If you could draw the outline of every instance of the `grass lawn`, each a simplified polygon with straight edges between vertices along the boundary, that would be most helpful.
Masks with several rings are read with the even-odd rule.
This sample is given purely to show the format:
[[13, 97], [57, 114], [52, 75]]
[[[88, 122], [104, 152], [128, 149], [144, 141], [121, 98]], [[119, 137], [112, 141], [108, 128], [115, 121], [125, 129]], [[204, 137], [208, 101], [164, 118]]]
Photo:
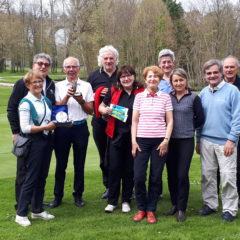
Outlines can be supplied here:
[[[134, 200], [132, 203], [133, 212], [126, 214], [121, 213], [120, 206], [113, 214], [107, 214], [103, 212], [106, 205], [106, 201], [99, 198], [104, 189], [102, 184], [97, 152], [91, 135], [88, 150], [85, 172], [85, 191], [83, 197], [87, 205], [82, 208], [78, 208], [73, 205], [72, 188], [73, 190], [73, 178], [72, 155], [69, 160], [65, 185], [65, 195], [63, 199], [63, 204], [58, 208], [48, 210], [57, 217], [52, 221], [32, 220], [32, 226], [25, 228], [18, 225], [13, 221], [16, 213], [13, 207], [15, 202], [14, 197], [14, 188], [16, 159], [11, 153], [11, 135], [6, 114], [6, 106], [11, 89], [0, 87], [0, 194], [0, 240], [61, 240], [146, 240], [236, 240], [240, 240], [239, 217], [233, 223], [225, 223], [220, 220], [221, 212], [208, 217], [201, 217], [197, 216], [197, 211], [201, 208], [200, 175], [200, 164], [199, 157], [195, 153], [191, 166], [190, 177], [191, 185], [189, 203], [186, 222], [180, 223], [176, 222], [175, 217], [166, 217], [162, 214], [170, 208], [170, 203], [167, 185], [166, 172], [164, 172], [164, 199], [159, 202], [157, 211], [158, 223], [154, 225], [150, 225], [143, 221], [139, 223], [134, 223], [131, 219], [136, 210], [136, 204]], [[50, 201], [53, 197], [54, 174], [55, 158], [53, 157], [50, 171], [46, 187], [45, 200]]]

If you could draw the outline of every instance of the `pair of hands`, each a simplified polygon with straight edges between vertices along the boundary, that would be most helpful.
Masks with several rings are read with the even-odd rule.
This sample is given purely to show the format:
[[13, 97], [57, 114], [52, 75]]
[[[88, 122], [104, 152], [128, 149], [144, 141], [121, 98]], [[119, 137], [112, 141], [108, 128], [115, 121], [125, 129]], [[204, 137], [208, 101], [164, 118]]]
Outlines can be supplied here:
[[[232, 155], [234, 151], [235, 143], [229, 140], [227, 140], [224, 146], [224, 156], [226, 156], [227, 157]], [[200, 143], [197, 143], [196, 146], [196, 151], [199, 155], [201, 151], [200, 150]]]
[[[159, 156], [163, 157], [163, 156], [167, 154], [168, 148], [168, 140], [164, 139], [159, 146], [158, 146], [156, 150], [159, 150]], [[141, 152], [141, 149], [137, 143], [133, 143], [132, 146], [132, 153], [133, 157], [137, 157], [136, 156], [137, 151]]]
[[68, 98], [72, 97], [78, 102], [82, 102], [83, 101], [83, 97], [82, 94], [81, 94], [77, 96], [74, 95], [75, 93], [72, 87], [70, 87], [69, 89], [68, 87], [67, 96]]

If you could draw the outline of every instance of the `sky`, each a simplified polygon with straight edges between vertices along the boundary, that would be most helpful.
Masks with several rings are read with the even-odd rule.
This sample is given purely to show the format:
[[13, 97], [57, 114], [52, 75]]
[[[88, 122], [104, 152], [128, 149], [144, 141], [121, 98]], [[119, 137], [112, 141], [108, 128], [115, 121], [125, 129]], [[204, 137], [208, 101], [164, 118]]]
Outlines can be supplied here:
[[[192, 6], [198, 6], [200, 2], [201, 3], [203, 1], [199, 0], [178, 0], [175, 2], [181, 2], [182, 6], [184, 9], [186, 11], [192, 8], [190, 7]], [[226, 0], [234, 4], [235, 4], [240, 1], [238, 0]]]

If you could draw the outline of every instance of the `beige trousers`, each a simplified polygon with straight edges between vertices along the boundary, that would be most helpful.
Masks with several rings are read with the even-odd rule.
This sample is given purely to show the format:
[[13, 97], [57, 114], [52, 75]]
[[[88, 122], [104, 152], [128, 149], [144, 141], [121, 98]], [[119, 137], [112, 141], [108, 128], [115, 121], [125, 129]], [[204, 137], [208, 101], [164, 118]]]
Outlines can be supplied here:
[[235, 146], [234, 153], [229, 157], [224, 156], [224, 145], [215, 144], [206, 140], [201, 139], [200, 144], [201, 161], [202, 169], [202, 196], [204, 204], [209, 206], [212, 209], [217, 210], [218, 206], [217, 179], [217, 170], [219, 165], [222, 190], [221, 194], [222, 202], [223, 212], [230, 212], [234, 216], [236, 216], [238, 209], [238, 196], [236, 184], [236, 164], [237, 150]]

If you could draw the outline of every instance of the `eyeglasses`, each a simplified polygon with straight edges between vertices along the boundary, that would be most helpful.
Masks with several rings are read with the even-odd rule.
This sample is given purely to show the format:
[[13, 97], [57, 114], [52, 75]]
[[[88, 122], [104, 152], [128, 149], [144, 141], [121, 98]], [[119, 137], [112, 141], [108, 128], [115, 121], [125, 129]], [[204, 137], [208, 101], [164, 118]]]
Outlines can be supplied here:
[[64, 68], [69, 70], [70, 69], [76, 69], [80, 67], [81, 66], [75, 65], [77, 66], [72, 65], [74, 66], [64, 66]]
[[50, 63], [44, 62], [38, 61], [40, 62], [34, 62], [39, 65], [38, 66], [42, 67], [44, 65], [46, 67], [50, 67]]
[[29, 82], [34, 85], [40, 84], [43, 84], [43, 80], [38, 80], [40, 81], [35, 81]]
[[123, 75], [119, 78], [122, 79], [129, 78], [134, 75]]

